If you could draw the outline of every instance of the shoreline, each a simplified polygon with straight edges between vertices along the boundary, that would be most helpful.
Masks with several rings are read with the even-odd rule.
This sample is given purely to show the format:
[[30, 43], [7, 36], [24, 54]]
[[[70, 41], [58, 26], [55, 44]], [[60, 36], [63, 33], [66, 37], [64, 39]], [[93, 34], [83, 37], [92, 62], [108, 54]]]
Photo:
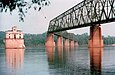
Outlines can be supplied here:
[[[26, 45], [24, 49], [29, 49], [36, 48], [34, 49], [41, 47], [42, 48], [46, 46], [44, 45], [41, 45], [37, 46], [27, 46], [26, 48]], [[104, 45], [104, 47], [115, 47], [115, 44], [110, 44], [108, 45]], [[88, 45], [80, 45], [77, 47], [88, 47]], [[5, 47], [0, 47], [0, 49], [5, 49]], [[57, 46], [56, 45], [56, 47], [57, 47]]]

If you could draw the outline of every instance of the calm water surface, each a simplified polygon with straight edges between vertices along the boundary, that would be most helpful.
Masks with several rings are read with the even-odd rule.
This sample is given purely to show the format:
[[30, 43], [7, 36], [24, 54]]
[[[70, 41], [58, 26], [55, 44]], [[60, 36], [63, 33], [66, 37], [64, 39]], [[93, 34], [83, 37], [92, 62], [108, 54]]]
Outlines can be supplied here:
[[41, 48], [24, 49], [26, 50], [20, 49], [0, 49], [0, 75], [115, 75], [115, 47], [111, 47], [97, 48], [92, 48], [88, 49], [87, 47], [69, 48], [60, 48], [62, 47], [57, 48], [49, 47], [47, 48], [43, 47], [39, 47]]

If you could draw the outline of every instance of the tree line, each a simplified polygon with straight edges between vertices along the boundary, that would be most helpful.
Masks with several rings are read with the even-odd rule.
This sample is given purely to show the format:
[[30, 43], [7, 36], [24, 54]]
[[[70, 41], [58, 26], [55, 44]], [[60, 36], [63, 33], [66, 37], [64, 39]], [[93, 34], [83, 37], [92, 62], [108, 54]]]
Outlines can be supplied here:
[[[26, 47], [35, 47], [40, 46], [45, 44], [46, 38], [47, 33], [46, 32], [42, 34], [25, 34], [24, 37], [24, 42]], [[83, 33], [85, 34], [78, 34], [74, 36], [74, 39], [77, 39], [79, 45], [87, 45], [88, 43], [89, 37], [88, 33]], [[106, 36], [108, 37], [103, 36], [104, 44], [106, 45], [115, 44], [115, 36]], [[5, 36], [5, 32], [1, 31], [0, 31], [0, 47], [4, 47], [5, 43], [4, 42]], [[56, 42], [57, 37], [55, 35], [54, 39]]]

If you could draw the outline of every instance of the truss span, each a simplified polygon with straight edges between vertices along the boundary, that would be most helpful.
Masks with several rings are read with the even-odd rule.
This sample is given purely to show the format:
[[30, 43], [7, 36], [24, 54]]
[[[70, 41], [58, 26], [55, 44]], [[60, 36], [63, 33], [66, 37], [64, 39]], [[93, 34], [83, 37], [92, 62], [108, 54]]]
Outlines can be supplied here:
[[55, 18], [51, 20], [49, 24], [48, 33], [57, 32], [67, 30], [78, 28], [85, 27], [93, 25], [106, 23], [113, 22], [115, 21], [115, 0], [85, 0], [75, 6], [71, 8]]

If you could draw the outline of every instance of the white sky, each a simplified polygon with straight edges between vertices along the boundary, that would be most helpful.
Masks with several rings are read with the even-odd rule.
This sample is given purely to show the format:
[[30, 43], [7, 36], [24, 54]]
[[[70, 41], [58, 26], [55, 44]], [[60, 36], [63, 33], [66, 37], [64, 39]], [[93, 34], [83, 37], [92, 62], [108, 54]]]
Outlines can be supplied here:
[[[0, 13], [0, 31], [5, 31], [9, 29], [11, 29], [11, 27], [15, 25], [16, 26], [20, 29], [23, 30], [24, 33], [29, 33], [40, 34], [47, 31], [49, 25], [49, 21], [65, 11], [77, 4], [83, 0], [50, 0], [51, 4], [49, 6], [43, 7], [41, 11], [39, 12], [33, 10], [29, 10], [27, 14], [26, 13], [25, 21], [23, 22], [19, 22], [19, 18], [17, 17], [19, 17], [15, 11], [12, 14], [11, 16], [9, 13]], [[110, 35], [114, 36], [115, 34], [114, 29], [115, 31], [115, 22], [113, 23], [107, 23], [106, 25], [102, 25], [102, 34], [108, 36], [106, 35]], [[75, 30], [69, 30], [69, 32], [74, 32], [72, 33], [78, 34], [87, 33], [85, 32], [89, 33], [89, 27], [85, 27], [87, 28], [73, 29]], [[45, 17], [46, 15], [46, 19]]]

